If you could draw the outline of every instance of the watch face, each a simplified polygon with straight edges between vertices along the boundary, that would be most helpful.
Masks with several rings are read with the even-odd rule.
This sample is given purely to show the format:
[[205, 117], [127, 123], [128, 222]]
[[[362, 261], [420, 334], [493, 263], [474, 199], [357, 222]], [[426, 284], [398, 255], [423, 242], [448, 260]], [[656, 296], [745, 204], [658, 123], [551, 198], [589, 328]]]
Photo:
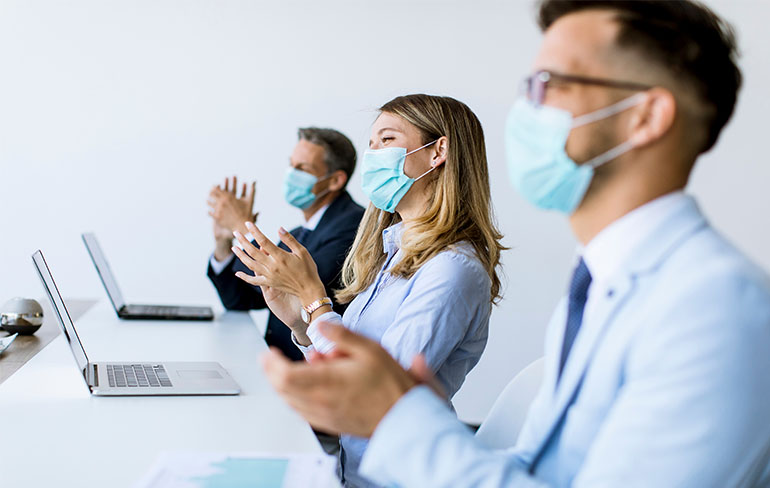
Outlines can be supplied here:
[[310, 316], [307, 311], [303, 308], [302, 310], [301, 308], [301, 317], [304, 322], [309, 324], [310, 320]]

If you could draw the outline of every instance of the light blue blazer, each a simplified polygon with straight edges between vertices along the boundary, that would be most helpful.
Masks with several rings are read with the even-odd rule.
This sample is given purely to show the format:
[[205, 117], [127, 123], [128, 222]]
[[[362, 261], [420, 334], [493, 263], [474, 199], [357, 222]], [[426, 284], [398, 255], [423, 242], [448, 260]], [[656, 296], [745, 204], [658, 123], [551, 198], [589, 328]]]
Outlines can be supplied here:
[[361, 472], [384, 485], [424, 487], [574, 486], [585, 487], [742, 487], [770, 485], [770, 285], [765, 275], [708, 225], [693, 199], [673, 213], [636, 249], [610, 281], [611, 290], [591, 314], [589, 327], [584, 323], [557, 387], [556, 378], [566, 316], [566, 301], [559, 305], [547, 330], [545, 376], [514, 449], [494, 452], [483, 447], [425, 387], [415, 388], [399, 401], [378, 426], [362, 464]]

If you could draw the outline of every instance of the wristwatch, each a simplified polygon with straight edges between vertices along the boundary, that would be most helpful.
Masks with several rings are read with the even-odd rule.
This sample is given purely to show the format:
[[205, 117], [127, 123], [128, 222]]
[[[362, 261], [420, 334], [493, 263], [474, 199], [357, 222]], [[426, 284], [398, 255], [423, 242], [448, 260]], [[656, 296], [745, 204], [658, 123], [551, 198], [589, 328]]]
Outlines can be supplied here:
[[309, 324], [311, 320], [311, 316], [313, 312], [326, 305], [332, 306], [332, 300], [328, 297], [324, 297], [306, 306], [302, 307], [301, 314], [301, 318], [305, 323]]

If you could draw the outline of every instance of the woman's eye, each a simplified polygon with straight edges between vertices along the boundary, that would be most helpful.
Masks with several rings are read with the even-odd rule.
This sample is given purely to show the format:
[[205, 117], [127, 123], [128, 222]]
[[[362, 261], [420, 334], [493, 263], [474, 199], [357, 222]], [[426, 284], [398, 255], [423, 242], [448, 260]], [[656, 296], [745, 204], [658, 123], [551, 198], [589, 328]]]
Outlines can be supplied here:
[[380, 140], [384, 143], [388, 141], [390, 141], [394, 139], [394, 137], [384, 137]]

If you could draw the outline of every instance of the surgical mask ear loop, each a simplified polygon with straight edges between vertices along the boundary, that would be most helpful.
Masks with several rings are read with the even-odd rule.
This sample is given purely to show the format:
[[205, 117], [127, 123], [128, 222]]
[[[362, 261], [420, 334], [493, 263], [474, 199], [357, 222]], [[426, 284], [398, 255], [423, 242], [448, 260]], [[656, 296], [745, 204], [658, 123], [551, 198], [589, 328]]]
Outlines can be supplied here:
[[644, 92], [640, 92], [633, 95], [611, 105], [596, 110], [580, 116], [574, 117], [572, 123], [572, 128], [574, 128], [589, 124], [596, 121], [604, 119], [624, 111], [642, 102], [646, 95]]
[[[416, 149], [405, 154], [404, 158], [405, 157], [422, 149], [438, 142], [438, 139], [434, 141], [426, 144]], [[439, 166], [434, 166], [418, 177], [414, 179], [414, 183], [418, 181], [429, 173], [436, 169]]]
[[[325, 196], [332, 191], [327, 188], [326, 191], [323, 192], [317, 195], [315, 195], [315, 201]], [[330, 178], [333, 174], [334, 173], [328, 173], [328, 174], [322, 177], [317, 179], [316, 183], [314, 185], [322, 181], [324, 181]], [[312, 194], [312, 190], [311, 188], [311, 192]]]
[[[642, 102], [645, 97], [645, 92], [640, 92], [607, 107], [602, 108], [574, 118], [572, 125], [573, 128], [592, 123], [622, 112]], [[585, 162], [582, 166], [586, 166], [595, 169], [600, 166], [609, 162], [632, 149], [635, 145], [630, 141], [626, 141], [594, 157]]]

